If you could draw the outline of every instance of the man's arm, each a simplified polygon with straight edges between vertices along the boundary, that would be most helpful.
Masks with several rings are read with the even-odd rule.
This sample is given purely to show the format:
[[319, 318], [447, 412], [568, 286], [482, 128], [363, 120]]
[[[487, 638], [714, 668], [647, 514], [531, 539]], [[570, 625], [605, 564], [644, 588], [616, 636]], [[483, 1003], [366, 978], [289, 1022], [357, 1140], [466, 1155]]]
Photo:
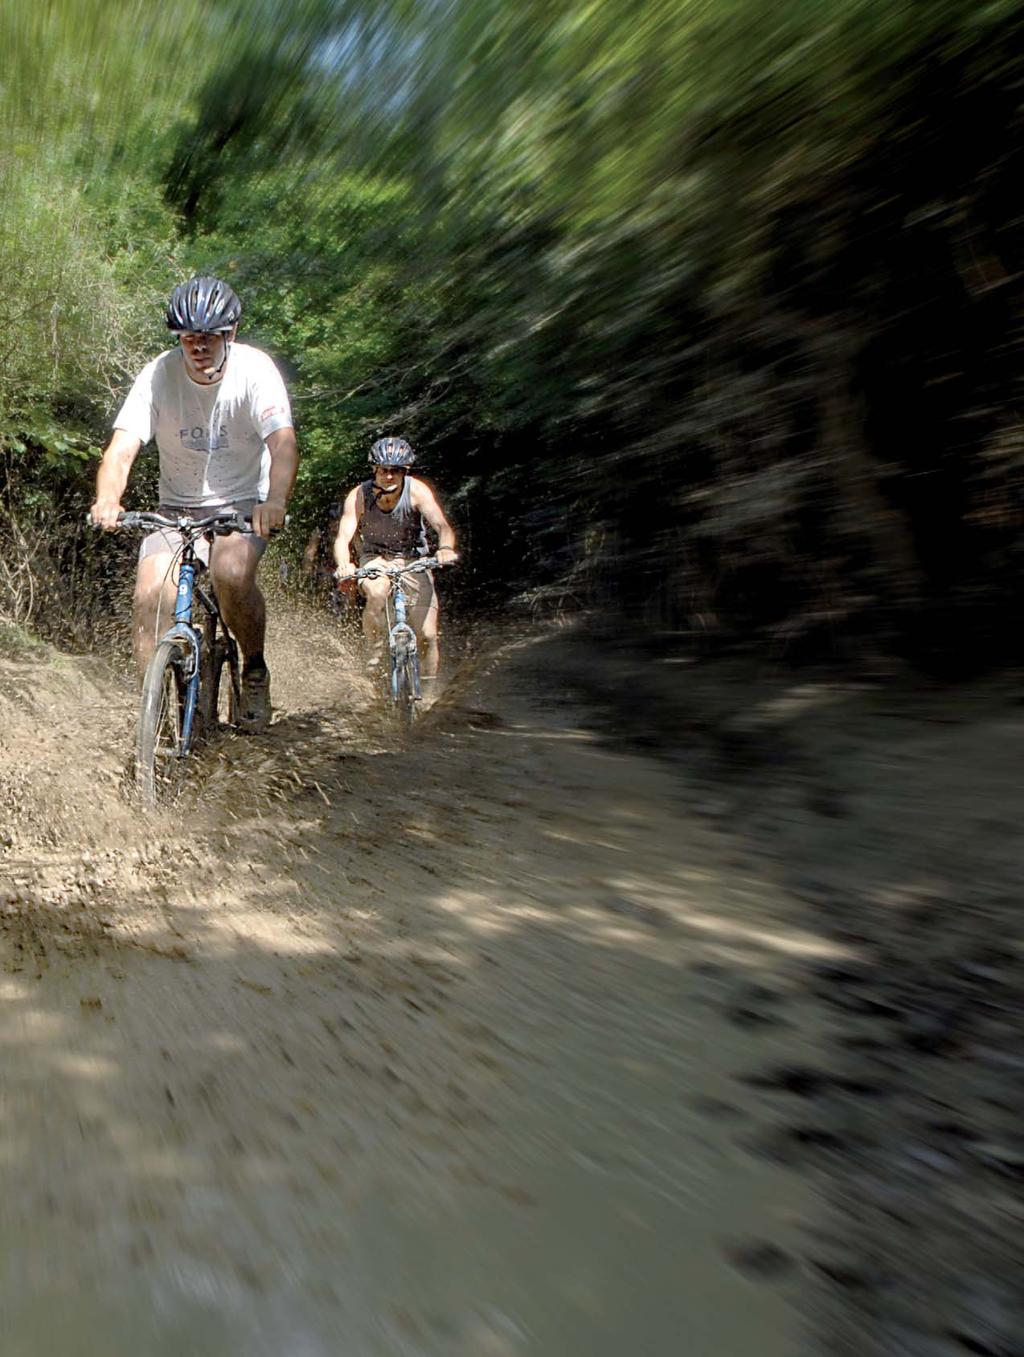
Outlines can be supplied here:
[[437, 534], [438, 540], [437, 554], [439, 558], [442, 551], [449, 553], [447, 560], [452, 561], [456, 560], [455, 547], [455, 534], [443, 512], [434, 492], [423, 481], [415, 480], [412, 486], [411, 500], [414, 507], [418, 509], [430, 528]]
[[294, 428], [287, 426], [267, 435], [266, 442], [271, 459], [267, 499], [254, 507], [252, 515], [254, 533], [266, 539], [275, 530], [284, 526], [286, 507], [295, 483], [298, 461], [298, 451]]
[[93, 523], [109, 531], [116, 529], [118, 516], [123, 510], [122, 499], [133, 463], [142, 445], [138, 437], [124, 429], [115, 429], [110, 442], [104, 452], [97, 472], [96, 485], [96, 497], [90, 512]]
[[343, 577], [354, 574], [356, 567], [350, 557], [350, 545], [358, 527], [358, 503], [359, 487], [357, 486], [347, 495], [344, 505], [333, 547], [334, 555], [339, 575]]

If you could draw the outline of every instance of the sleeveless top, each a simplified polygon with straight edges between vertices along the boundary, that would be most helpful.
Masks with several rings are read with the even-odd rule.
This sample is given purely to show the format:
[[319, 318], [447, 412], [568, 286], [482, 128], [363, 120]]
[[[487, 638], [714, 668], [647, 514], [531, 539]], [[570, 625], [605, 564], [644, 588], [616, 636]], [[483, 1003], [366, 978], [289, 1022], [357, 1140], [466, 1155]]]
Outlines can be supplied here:
[[359, 526], [359, 558], [361, 563], [375, 556], [408, 558], [428, 555], [426, 528], [421, 514], [411, 503], [411, 478], [406, 476], [402, 494], [392, 511], [382, 511], [374, 495], [374, 483], [371, 478], [360, 485], [361, 511]]

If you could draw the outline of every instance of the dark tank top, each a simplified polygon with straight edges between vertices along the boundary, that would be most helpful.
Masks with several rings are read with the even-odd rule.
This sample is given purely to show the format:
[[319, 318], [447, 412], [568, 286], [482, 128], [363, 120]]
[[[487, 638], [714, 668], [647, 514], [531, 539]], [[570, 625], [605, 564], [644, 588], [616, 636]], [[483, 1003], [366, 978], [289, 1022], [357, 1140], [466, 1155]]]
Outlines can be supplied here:
[[363, 482], [360, 488], [362, 510], [359, 525], [359, 557], [361, 563], [375, 556], [409, 558], [428, 554], [425, 525], [421, 513], [411, 505], [411, 479], [407, 475], [400, 499], [392, 510], [386, 512], [380, 509], [374, 494], [373, 479]]

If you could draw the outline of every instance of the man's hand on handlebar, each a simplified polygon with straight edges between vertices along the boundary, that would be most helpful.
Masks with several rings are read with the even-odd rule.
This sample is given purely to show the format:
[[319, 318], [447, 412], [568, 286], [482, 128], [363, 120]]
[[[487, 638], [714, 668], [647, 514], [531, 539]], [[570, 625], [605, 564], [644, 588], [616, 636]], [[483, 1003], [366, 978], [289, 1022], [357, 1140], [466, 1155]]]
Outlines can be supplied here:
[[109, 532], [115, 531], [119, 523], [119, 518], [123, 511], [123, 507], [118, 501], [109, 499], [97, 499], [92, 506], [90, 512], [90, 520], [94, 526]]
[[[455, 564], [459, 559], [457, 551], [454, 547], [446, 546], [441, 546], [437, 548], [436, 557], [438, 564], [443, 566], [448, 565]], [[445, 553], [444, 557], [441, 553]]]
[[340, 586], [345, 581], [351, 579], [355, 576], [357, 568], [354, 563], [349, 560], [339, 565], [335, 572], [335, 581]]
[[282, 502], [269, 500], [255, 505], [252, 511], [252, 521], [254, 534], [267, 539], [275, 532], [284, 527], [286, 519], [286, 505]]

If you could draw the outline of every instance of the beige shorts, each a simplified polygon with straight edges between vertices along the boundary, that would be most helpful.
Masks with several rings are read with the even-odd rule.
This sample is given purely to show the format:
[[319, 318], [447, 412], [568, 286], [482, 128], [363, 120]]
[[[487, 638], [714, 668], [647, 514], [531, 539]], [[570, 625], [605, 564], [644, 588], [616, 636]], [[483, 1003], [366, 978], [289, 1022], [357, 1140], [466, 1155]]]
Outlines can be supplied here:
[[[235, 512], [250, 516], [258, 500], [252, 499], [225, 506], [177, 506], [159, 505], [157, 511], [160, 515], [171, 518], [187, 515], [198, 519], [220, 511]], [[145, 536], [140, 545], [139, 562], [149, 556], [163, 554], [177, 555], [181, 548], [183, 540], [181, 535], [176, 529], [159, 529]], [[251, 532], [242, 534], [259, 559], [268, 544], [267, 540]], [[209, 566], [210, 541], [204, 537], [195, 543], [196, 556], [204, 565]]]

